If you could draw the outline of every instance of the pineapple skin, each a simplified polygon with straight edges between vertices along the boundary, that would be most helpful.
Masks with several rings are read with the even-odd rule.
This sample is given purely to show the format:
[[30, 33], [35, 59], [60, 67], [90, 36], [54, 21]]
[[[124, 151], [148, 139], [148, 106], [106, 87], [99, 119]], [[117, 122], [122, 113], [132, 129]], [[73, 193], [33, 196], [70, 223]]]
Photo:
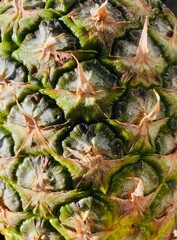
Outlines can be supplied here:
[[0, 0], [0, 7], [0, 166], [0, 232], [8, 240], [169, 240], [173, 238], [177, 205], [177, 19], [159, 0], [88, 0], [84, 1], [68, 0]]

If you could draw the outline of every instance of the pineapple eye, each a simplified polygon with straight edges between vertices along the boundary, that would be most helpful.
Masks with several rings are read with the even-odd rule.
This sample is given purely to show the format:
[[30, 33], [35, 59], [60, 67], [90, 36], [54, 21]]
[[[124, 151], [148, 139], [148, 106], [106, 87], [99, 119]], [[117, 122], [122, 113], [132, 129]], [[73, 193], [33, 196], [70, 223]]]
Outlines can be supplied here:
[[173, 31], [171, 31], [169, 30], [166, 35], [167, 37], [171, 38], [173, 35]]
[[81, 154], [81, 155], [91, 157], [95, 157], [98, 155], [100, 155], [106, 159], [112, 159], [121, 158], [123, 155], [123, 148], [121, 140], [111, 131], [111, 129], [105, 125], [101, 123], [97, 123], [99, 124], [87, 125], [86, 126], [82, 124], [76, 126], [70, 134], [70, 136], [63, 141], [64, 156], [69, 157], [74, 157], [71, 150], [67, 150], [69, 149], [67, 148], [75, 150]]
[[0, 198], [5, 207], [9, 210], [13, 212], [18, 211], [22, 210], [21, 209], [21, 204], [20, 199], [18, 194], [13, 187], [9, 184], [5, 182], [1, 181], [0, 182], [1, 190], [0, 194]]
[[69, 176], [66, 170], [60, 165], [56, 163], [52, 163], [55, 161], [51, 158], [48, 158], [44, 156], [41, 156], [37, 157], [25, 158], [19, 166], [16, 173], [17, 181], [18, 185], [32, 190], [41, 191], [52, 191], [54, 192], [59, 191], [63, 189], [67, 189], [68, 187], [68, 182], [67, 177], [70, 177]]
[[12, 157], [14, 155], [13, 146], [14, 143], [12, 137], [11, 138], [10, 134], [5, 128], [1, 127], [0, 130], [0, 156], [1, 158], [5, 158]]

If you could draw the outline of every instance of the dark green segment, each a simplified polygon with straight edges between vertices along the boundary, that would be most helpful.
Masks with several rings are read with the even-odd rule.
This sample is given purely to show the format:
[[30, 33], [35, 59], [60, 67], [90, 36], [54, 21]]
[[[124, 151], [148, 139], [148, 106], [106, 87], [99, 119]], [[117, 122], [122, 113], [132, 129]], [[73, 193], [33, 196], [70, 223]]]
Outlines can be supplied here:
[[[116, 86], [116, 76], [112, 74], [103, 66], [96, 60], [80, 63], [83, 68], [84, 74], [87, 80], [94, 90], [93, 94], [78, 94], [77, 92], [83, 77], [80, 78], [78, 70], [73, 71], [66, 73], [60, 78], [55, 90], [47, 89], [41, 90], [42, 93], [47, 95], [56, 100], [57, 105], [63, 110], [65, 115], [66, 119], [76, 120], [80, 119], [87, 122], [96, 121], [99, 119], [104, 119], [112, 116], [113, 112], [112, 111], [114, 104], [123, 93], [124, 89]], [[91, 69], [91, 64], [93, 66]]]
[[[83, 68], [85, 74], [89, 82], [91, 82], [92, 86], [93, 87], [95, 91], [104, 90], [110, 90], [117, 85], [117, 77], [109, 72], [104, 66], [100, 64], [98, 60], [94, 59], [89, 61], [83, 62], [81, 64]], [[75, 71], [71, 71], [64, 74], [60, 77], [57, 86], [56, 84], [56, 89], [63, 89], [68, 90], [72, 92], [77, 90], [78, 80], [78, 72], [75, 68]]]
[[120, 170], [113, 176], [111, 185], [109, 191], [110, 194], [124, 199], [131, 198], [131, 194], [134, 190], [137, 184], [137, 178], [143, 179], [142, 180], [144, 184], [144, 194], [147, 195], [154, 191], [155, 191], [159, 184], [158, 173], [152, 166], [143, 161], [139, 161], [133, 165], [129, 165], [125, 167]]
[[20, 228], [20, 229], [23, 239], [32, 239], [39, 238], [49, 240], [62, 240], [64, 239], [51, 225], [47, 220], [48, 219], [34, 217], [30, 219], [23, 222]]
[[8, 132], [5, 128], [1, 126], [0, 131], [0, 154], [1, 158], [6, 158], [10, 157], [14, 155], [13, 146], [14, 146], [14, 142], [11, 136], [10, 132]]
[[70, 10], [72, 6], [78, 2], [75, 0], [48, 0], [46, 3], [46, 8], [50, 8], [49, 9], [51, 8], [61, 12], [64, 13], [68, 12], [69, 8]]
[[[18, 0], [20, 1], [12, 0], [11, 0], [7, 6], [6, 5], [8, 3], [3, 3], [6, 1], [2, 1], [2, 5], [2, 7], [0, 4], [0, 22], [1, 36], [2, 42], [11, 41], [11, 40], [17, 44], [18, 45], [20, 45], [24, 38], [27, 33], [35, 31], [38, 27], [39, 23], [44, 19], [49, 19], [61, 17], [59, 13], [54, 11], [51, 9], [44, 9], [44, 3], [37, 1], [26, 1]], [[5, 4], [6, 10], [5, 8], [3, 4]]]
[[[61, 52], [67, 50], [71, 50], [75, 48], [75, 42], [74, 38], [66, 33], [65, 32], [62, 28], [58, 20], [46, 20], [41, 22], [39, 26], [39, 30], [36, 31], [35, 34], [36, 35], [32, 34], [27, 35], [23, 42], [20, 46], [18, 50], [13, 54], [15, 58], [19, 61], [23, 62], [28, 68], [32, 65], [37, 66], [43, 63], [43, 64], [47, 63], [50, 59], [54, 61], [54, 64], [56, 60], [57, 61], [57, 56], [54, 55], [60, 54], [57, 51]], [[59, 62], [61, 60], [59, 59], [58, 59]]]
[[177, 88], [177, 66], [173, 66], [175, 65], [171, 66], [170, 66], [165, 73], [164, 78], [164, 87], [169, 89], [173, 89], [176, 90]]
[[21, 207], [21, 202], [18, 194], [15, 190], [11, 184], [6, 183], [2, 181], [0, 182], [1, 186], [1, 192], [0, 196], [1, 196], [3, 202], [8, 209], [13, 212], [18, 212], [22, 210]]
[[[128, 91], [126, 95], [123, 96], [121, 100], [117, 103], [117, 105], [115, 109], [115, 118], [122, 122], [128, 122], [133, 124], [138, 125], [145, 116], [145, 113], [148, 113], [152, 111], [154, 107], [157, 103], [157, 99], [153, 91], [151, 90], [148, 91], [142, 88], [135, 88], [137, 89], [132, 89]], [[160, 109], [157, 116], [156, 115], [156, 120], [162, 119], [165, 118], [165, 107], [162, 101], [161, 100]]]
[[[22, 65], [17, 62], [11, 60], [10, 57], [6, 56], [4, 56], [0, 58], [0, 70], [1, 82], [2, 80], [9, 81], [13, 81], [11, 80], [18, 82], [26, 82], [27, 80], [27, 73]], [[4, 50], [4, 47], [3, 48]]]
[[21, 125], [24, 125], [25, 120], [24, 119], [24, 115], [29, 116], [30, 116], [36, 121], [38, 126], [41, 127], [45, 127], [58, 124], [64, 122], [64, 119], [62, 111], [56, 106], [52, 100], [45, 96], [44, 96], [38, 92], [31, 95], [26, 96], [26, 97], [20, 104], [21, 107], [17, 106], [17, 105], [12, 108], [11, 109], [10, 113], [8, 116], [8, 123], [11, 124], [16, 123], [18, 119], [19, 124], [22, 121]]
[[67, 63], [71, 58], [71, 54], [76, 47], [76, 42], [74, 37], [69, 34], [63, 29], [58, 20], [45, 20], [40, 23], [39, 28], [34, 34], [31, 33], [26, 35], [23, 42], [17, 50], [13, 52], [13, 57], [18, 61], [22, 62], [30, 71], [31, 78], [33, 79], [35, 78], [40, 79], [44, 86], [51, 86], [56, 79], [57, 74], [63, 69], [67, 68]]
[[114, 209], [117, 214], [116, 208], [113, 207], [106, 198], [97, 196], [92, 197], [84, 198], [83, 199], [74, 203], [68, 204], [61, 208], [60, 217], [61, 224], [60, 225], [58, 219], [52, 219], [51, 224], [67, 239], [77, 239], [78, 235], [84, 236], [88, 238], [109, 239], [109, 237], [114, 235], [114, 230], [115, 232], [114, 226], [115, 222], [114, 215], [111, 213]]
[[123, 153], [123, 148], [121, 140], [116, 135], [107, 125], [101, 123], [97, 123], [97, 124], [88, 125], [84, 124], [77, 125], [70, 134], [70, 136], [66, 138], [63, 142], [63, 147], [64, 151], [63, 155], [66, 157], [74, 157], [72, 153], [69, 149], [72, 149], [78, 152], [83, 155], [87, 156], [93, 156], [100, 155], [106, 159], [117, 159], [122, 157]]
[[17, 184], [25, 188], [39, 190], [54, 191], [52, 192], [60, 191], [64, 189], [68, 189], [70, 183], [69, 182], [69, 175], [64, 167], [60, 165], [51, 158], [43, 156], [37, 156], [39, 157], [28, 158], [30, 157], [25, 158], [18, 167], [16, 174], [17, 180]]
[[160, 131], [159, 135], [156, 140], [157, 147], [159, 154], [169, 154], [174, 152], [176, 148], [176, 144], [177, 128], [177, 120], [173, 118], [171, 118], [168, 122], [167, 126], [166, 126]]
[[[97, 20], [95, 16], [100, 5], [96, 2], [92, 0], [93, 1], [86, 1], [77, 5], [74, 9], [65, 16], [61, 18], [65, 24], [67, 26], [71, 29], [74, 34], [79, 40], [81, 47], [85, 49], [97, 49], [104, 52], [110, 53], [113, 43], [116, 38], [120, 37], [125, 34], [126, 30], [134, 27], [134, 24], [125, 20], [122, 16], [122, 13], [116, 8], [112, 6], [109, 2], [107, 6], [107, 10], [109, 17], [105, 21]], [[104, 3], [104, 0], [99, 2]]]
[[19, 151], [26, 152], [34, 154], [54, 151], [59, 152], [61, 144], [58, 146], [57, 144], [59, 136], [62, 133], [65, 126], [65, 122], [62, 111], [57, 107], [53, 101], [40, 93], [35, 93], [35, 94], [27, 96], [24, 101], [12, 107], [10, 112], [7, 118], [7, 123], [4, 124], [6, 129], [8, 129], [12, 133], [15, 144], [14, 145], [14, 149], [17, 156]]
[[37, 239], [54, 240], [64, 240], [64, 239], [52, 226], [47, 219], [40, 217], [34, 217], [26, 215], [26, 216], [21, 213], [21, 216], [20, 215], [16, 217], [21, 217], [21, 226], [19, 227], [18, 225], [18, 230], [12, 229], [14, 228], [9, 228], [6, 232], [5, 237], [8, 239], [13, 240], [18, 239], [16, 240], [29, 239]]

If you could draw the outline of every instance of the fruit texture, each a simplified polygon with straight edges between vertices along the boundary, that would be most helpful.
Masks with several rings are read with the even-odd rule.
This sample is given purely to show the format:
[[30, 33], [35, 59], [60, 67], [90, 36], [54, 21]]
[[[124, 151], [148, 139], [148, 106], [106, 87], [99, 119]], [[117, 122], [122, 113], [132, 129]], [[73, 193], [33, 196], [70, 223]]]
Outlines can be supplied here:
[[0, 0], [0, 178], [0, 231], [7, 240], [164, 240], [173, 239], [173, 234], [177, 204], [177, 19], [159, 0], [80, 0]]

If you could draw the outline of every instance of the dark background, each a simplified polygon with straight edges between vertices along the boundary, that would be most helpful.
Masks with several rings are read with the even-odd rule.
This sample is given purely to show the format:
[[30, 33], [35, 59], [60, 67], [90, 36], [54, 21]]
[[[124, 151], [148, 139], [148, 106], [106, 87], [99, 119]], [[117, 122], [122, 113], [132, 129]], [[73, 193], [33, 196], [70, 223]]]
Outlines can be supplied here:
[[[162, 2], [171, 9], [173, 13], [177, 16], [177, 0], [163, 0]], [[4, 238], [0, 233], [0, 240], [3, 240]]]
[[162, 2], [171, 9], [176, 16], [177, 16], [177, 0], [163, 0]]

